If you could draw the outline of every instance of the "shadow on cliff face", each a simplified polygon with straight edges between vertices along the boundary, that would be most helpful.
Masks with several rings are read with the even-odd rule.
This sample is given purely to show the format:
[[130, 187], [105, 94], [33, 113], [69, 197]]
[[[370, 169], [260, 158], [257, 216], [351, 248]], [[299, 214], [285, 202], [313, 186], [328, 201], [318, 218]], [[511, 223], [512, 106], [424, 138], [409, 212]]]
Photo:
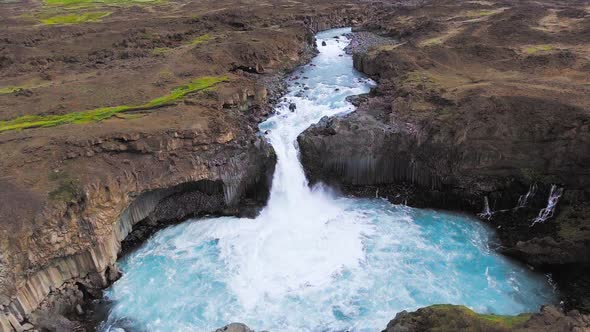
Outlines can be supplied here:
[[225, 196], [231, 194], [232, 189], [225, 186], [222, 181], [203, 180], [194, 182], [184, 183], [170, 188], [151, 191], [139, 195], [122, 214], [121, 219], [131, 218], [129, 222], [134, 223], [132, 230], [122, 242], [122, 251], [120, 255], [124, 255], [141, 244], [155, 232], [164, 227], [178, 223], [190, 218], [208, 216], [225, 216], [230, 215], [251, 218], [255, 217], [268, 201], [274, 168], [271, 164], [262, 176], [247, 188], [243, 196], [239, 198], [239, 203], [229, 204]]

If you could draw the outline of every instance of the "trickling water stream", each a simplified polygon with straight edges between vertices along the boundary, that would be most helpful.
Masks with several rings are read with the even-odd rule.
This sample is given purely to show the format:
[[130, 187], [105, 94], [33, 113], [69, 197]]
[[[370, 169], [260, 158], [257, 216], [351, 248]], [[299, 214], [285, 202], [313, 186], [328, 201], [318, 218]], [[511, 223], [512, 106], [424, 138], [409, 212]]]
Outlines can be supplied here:
[[[350, 29], [336, 29], [317, 34], [320, 53], [291, 84], [286, 103], [278, 106], [278, 113], [261, 125], [276, 151], [278, 158], [269, 204], [256, 219], [242, 219], [229, 217], [194, 220], [160, 231], [141, 248], [120, 262], [124, 275], [105, 294], [114, 302], [109, 317], [102, 328], [112, 331], [118, 329], [146, 331], [209, 331], [232, 322], [242, 322], [257, 330], [284, 331], [380, 331], [397, 312], [437, 303], [464, 304], [480, 312], [508, 314], [537, 310], [540, 304], [554, 302], [552, 290], [544, 276], [535, 274], [488, 249], [490, 234], [487, 228], [474, 219], [464, 215], [394, 206], [381, 199], [356, 199], [339, 197], [320, 187], [310, 189], [299, 161], [296, 140], [297, 135], [324, 116], [353, 111], [353, 106], [345, 101], [346, 96], [368, 92], [371, 82], [352, 69], [352, 58], [342, 52], [348, 41], [343, 35]], [[297, 104], [294, 112], [289, 111], [289, 103]]]

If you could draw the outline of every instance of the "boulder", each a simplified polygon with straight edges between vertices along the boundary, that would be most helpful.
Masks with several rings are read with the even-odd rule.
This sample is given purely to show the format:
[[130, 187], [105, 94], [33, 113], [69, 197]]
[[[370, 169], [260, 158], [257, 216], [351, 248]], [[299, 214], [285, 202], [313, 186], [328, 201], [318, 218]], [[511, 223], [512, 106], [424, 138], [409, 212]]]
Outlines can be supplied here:
[[216, 330], [215, 332], [255, 332], [249, 328], [249, 327], [242, 323], [232, 323]]

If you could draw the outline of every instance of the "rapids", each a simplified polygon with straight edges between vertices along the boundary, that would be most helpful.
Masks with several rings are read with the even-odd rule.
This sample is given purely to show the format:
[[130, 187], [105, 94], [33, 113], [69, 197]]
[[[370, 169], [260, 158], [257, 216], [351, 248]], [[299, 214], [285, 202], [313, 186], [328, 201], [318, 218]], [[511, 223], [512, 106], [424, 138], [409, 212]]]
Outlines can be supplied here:
[[[323, 117], [351, 112], [355, 108], [344, 99], [348, 96], [367, 92], [374, 83], [354, 70], [351, 56], [344, 54], [349, 29], [335, 29], [317, 34], [319, 53], [311, 63], [293, 74], [286, 99], [276, 107], [277, 114], [260, 125], [277, 153], [278, 159], [269, 203], [255, 220], [228, 217], [193, 220], [159, 231], [140, 248], [118, 262], [125, 275], [104, 293], [112, 302], [109, 318], [102, 324], [103, 331], [210, 331], [232, 322], [242, 322], [257, 330], [282, 331], [380, 331], [397, 312], [437, 303], [464, 304], [479, 312], [509, 314], [538, 310], [541, 304], [556, 301], [547, 278], [507, 259], [489, 248], [493, 233], [474, 218], [466, 215], [392, 205], [383, 199], [358, 199], [343, 197], [322, 186], [310, 188], [298, 158], [297, 135]], [[291, 102], [297, 106], [293, 113], [288, 109]]]

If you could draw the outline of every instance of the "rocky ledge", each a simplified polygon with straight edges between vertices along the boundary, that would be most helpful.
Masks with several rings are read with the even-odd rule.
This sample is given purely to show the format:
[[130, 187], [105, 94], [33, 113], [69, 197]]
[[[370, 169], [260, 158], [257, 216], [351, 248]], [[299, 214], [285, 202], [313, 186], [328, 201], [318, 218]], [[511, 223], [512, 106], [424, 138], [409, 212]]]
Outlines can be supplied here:
[[[566, 308], [590, 312], [590, 225], [588, 204], [590, 200], [590, 89], [587, 84], [590, 77], [590, 24], [588, 8], [580, 2], [568, 3], [567, 9], [559, 2], [512, 1], [469, 2], [446, 0], [376, 16], [368, 20], [352, 49], [355, 67], [377, 81], [379, 85], [369, 94], [352, 100], [358, 107], [357, 111], [343, 117], [325, 118], [299, 136], [301, 159], [310, 180], [327, 182], [353, 195], [385, 197], [395, 203], [405, 203], [411, 206], [461, 210], [476, 213], [497, 230], [502, 245], [498, 249], [535, 267], [551, 273], [564, 297]], [[563, 22], [564, 29], [555, 28], [553, 21]], [[366, 38], [368, 33], [378, 34], [380, 38]], [[391, 38], [389, 43], [381, 41], [383, 37]]]

